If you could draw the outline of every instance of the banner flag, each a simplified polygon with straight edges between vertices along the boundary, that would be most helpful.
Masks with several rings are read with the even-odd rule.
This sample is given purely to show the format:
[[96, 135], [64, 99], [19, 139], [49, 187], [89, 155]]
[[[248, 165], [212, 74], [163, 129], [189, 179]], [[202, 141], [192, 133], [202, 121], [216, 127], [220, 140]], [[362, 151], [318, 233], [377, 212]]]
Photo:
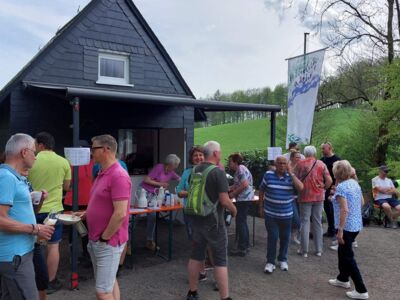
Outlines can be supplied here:
[[295, 142], [299, 144], [308, 144], [310, 143], [314, 112], [320, 82], [320, 78], [325, 51], [325, 48], [314, 52], [288, 59], [288, 108], [286, 148], [290, 142]]

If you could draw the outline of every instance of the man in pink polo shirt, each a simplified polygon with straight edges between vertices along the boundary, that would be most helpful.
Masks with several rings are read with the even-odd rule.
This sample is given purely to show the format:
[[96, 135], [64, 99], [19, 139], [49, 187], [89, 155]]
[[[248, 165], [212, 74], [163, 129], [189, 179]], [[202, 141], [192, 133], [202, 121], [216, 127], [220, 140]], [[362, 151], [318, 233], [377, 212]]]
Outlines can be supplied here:
[[93, 264], [96, 283], [96, 295], [98, 299], [120, 300], [120, 292], [116, 276], [120, 258], [128, 238], [129, 211], [131, 195], [131, 181], [129, 176], [125, 170], [119, 164], [115, 157], [117, 149], [117, 142], [111, 135], [101, 135], [92, 138], [92, 144], [91, 151], [95, 162], [100, 164], [102, 170], [94, 181], [86, 214], [89, 236], [88, 250], [90, 254]]

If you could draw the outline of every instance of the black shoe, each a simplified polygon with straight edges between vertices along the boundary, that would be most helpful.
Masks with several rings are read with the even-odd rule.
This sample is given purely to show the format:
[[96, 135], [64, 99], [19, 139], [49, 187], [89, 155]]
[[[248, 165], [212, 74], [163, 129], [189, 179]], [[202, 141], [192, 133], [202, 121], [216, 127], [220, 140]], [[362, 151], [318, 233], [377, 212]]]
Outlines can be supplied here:
[[48, 287], [45, 293], [49, 295], [54, 293], [60, 289], [61, 289], [62, 285], [60, 281], [56, 278], [54, 280], [49, 282], [48, 285]]
[[200, 271], [199, 276], [199, 280], [198, 278], [199, 282], [206, 281], [207, 280], [207, 276], [206, 272], [202, 273]]
[[199, 296], [197, 292], [198, 291], [194, 292], [189, 291], [187, 295], [187, 300], [198, 300], [199, 298]]
[[324, 233], [323, 236], [323, 237], [332, 238], [335, 236], [335, 233], [329, 232], [328, 231]]
[[219, 288], [217, 282], [214, 282], [213, 285], [213, 290], [215, 291], [219, 291]]

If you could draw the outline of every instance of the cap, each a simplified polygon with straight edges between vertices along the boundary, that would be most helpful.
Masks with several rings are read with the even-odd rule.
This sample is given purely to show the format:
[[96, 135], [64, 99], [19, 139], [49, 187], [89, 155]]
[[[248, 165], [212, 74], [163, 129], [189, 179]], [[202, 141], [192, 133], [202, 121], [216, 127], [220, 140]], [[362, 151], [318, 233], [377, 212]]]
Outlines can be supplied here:
[[385, 165], [381, 165], [380, 167], [379, 165], [379, 170], [381, 170], [386, 173], [387, 173], [391, 170]]

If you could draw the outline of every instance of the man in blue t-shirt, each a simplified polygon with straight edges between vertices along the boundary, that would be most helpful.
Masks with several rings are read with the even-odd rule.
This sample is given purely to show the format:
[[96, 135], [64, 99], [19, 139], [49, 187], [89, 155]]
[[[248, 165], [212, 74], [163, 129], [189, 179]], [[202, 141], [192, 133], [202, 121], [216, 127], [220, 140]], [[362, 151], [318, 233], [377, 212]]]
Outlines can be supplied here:
[[5, 163], [0, 166], [0, 271], [2, 294], [3, 299], [38, 299], [38, 294], [35, 283], [35, 276], [32, 258], [33, 254], [34, 243], [36, 239], [35, 235], [46, 240], [50, 238], [54, 230], [53, 226], [37, 225], [35, 217], [29, 187], [25, 178], [20, 175], [32, 167], [35, 160], [35, 141], [31, 136], [24, 134], [14, 134], [8, 141], [5, 148]]
[[259, 189], [259, 199], [263, 199], [263, 201], [259, 201], [260, 205], [259, 207], [261, 216], [265, 215], [265, 225], [268, 233], [267, 248], [267, 262], [264, 268], [264, 273], [271, 273], [275, 270], [276, 250], [278, 238], [280, 241], [280, 246], [278, 258], [278, 263], [281, 270], [288, 271], [287, 257], [289, 241], [290, 241], [291, 223], [293, 213], [294, 189], [300, 192], [303, 188], [303, 184], [296, 176], [289, 167], [287, 159], [283, 156], [278, 156], [275, 160], [276, 171], [267, 171], [264, 175], [262, 182]]

